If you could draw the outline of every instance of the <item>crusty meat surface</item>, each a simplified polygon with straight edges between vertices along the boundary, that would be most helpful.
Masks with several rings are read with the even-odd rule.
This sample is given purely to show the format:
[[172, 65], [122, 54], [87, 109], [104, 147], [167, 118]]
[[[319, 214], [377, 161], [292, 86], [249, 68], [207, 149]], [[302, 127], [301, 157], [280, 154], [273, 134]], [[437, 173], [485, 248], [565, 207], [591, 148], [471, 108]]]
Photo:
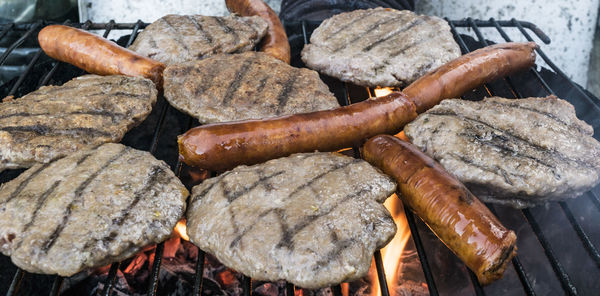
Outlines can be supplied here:
[[187, 215], [187, 230], [192, 242], [203, 250], [215, 255], [222, 263], [255, 279], [273, 281], [283, 279], [304, 288], [317, 288], [357, 279], [365, 275], [369, 269], [374, 251], [384, 246], [394, 235], [397, 226], [382, 202], [395, 191], [395, 183], [388, 177], [364, 161], [332, 153], [306, 153], [273, 160], [255, 166], [240, 166], [217, 177], [208, 179], [194, 188]]
[[412, 11], [375, 8], [338, 14], [324, 21], [311, 35], [310, 42], [302, 51], [302, 59], [308, 67], [346, 82], [368, 87], [387, 86], [404, 87], [431, 70], [436, 68], [461, 55], [460, 49], [453, 38], [447, 23], [440, 18], [416, 14]]
[[70, 276], [83, 269], [101, 266], [128, 258], [145, 246], [163, 241], [170, 236], [176, 223], [184, 213], [188, 192], [165, 163], [156, 159], [147, 152], [136, 150], [120, 144], [109, 143], [92, 149], [80, 151], [64, 158], [45, 164], [37, 164], [0, 188], [0, 251], [11, 258], [14, 264], [30, 272]]
[[210, 123], [231, 121], [247, 119], [257, 119], [336, 108], [339, 104], [334, 96], [320, 79], [317, 72], [307, 69], [293, 67], [259, 51], [231, 55], [221, 54], [199, 61], [185, 63], [169, 66], [164, 73], [165, 96], [169, 103], [179, 110], [199, 119], [200, 123]]
[[201, 59], [217, 53], [232, 53], [252, 50], [266, 34], [268, 24], [258, 16], [246, 17], [240, 17], [233, 15], [224, 17], [193, 15], [167, 15], [152, 23], [139, 34], [129, 49], [168, 65], [188, 61]]
[[457, 177], [477, 196], [485, 201], [509, 205], [518, 208], [529, 207], [549, 201], [559, 200], [577, 196], [587, 191], [598, 183], [600, 174], [600, 143], [594, 139], [592, 127], [577, 118], [573, 105], [554, 96], [549, 96], [544, 98], [508, 99], [493, 97], [477, 102], [455, 99], [445, 101], [421, 115], [414, 121], [405, 127], [405, 132], [412, 143], [437, 160], [451, 173]]
[[18, 99], [0, 102], [0, 170], [18, 168], [26, 168], [38, 163], [45, 163], [57, 158], [65, 156], [78, 150], [108, 142], [119, 142], [125, 133], [143, 121], [150, 113], [157, 97], [157, 92], [153, 83], [147, 79], [117, 75], [107, 76], [86, 75], [74, 79], [61, 86], [45, 86]]

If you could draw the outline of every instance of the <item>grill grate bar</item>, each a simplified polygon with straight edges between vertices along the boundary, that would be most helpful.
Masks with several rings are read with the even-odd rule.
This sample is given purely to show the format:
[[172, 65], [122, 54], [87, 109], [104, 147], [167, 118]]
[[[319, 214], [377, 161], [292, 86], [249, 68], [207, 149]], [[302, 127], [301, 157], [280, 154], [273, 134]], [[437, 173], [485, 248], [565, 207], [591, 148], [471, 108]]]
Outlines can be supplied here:
[[[600, 106], [598, 106], [598, 102], [590, 97], [585, 91], [583, 91], [581, 87], [575, 83], [559, 68], [554, 64], [540, 48], [537, 48], [536, 51], [543, 60], [558, 74], [567, 80], [569, 84], [581, 94], [585, 99], [591, 103], [598, 112], [600, 112]], [[520, 22], [513, 18], [511, 21], [514, 22], [521, 32], [526, 38], [529, 41], [534, 41], [531, 37], [523, 27]]]
[[14, 95], [16, 92], [18, 88], [23, 82], [28, 74], [32, 69], [35, 64], [41, 56], [43, 50], [39, 49], [34, 56], [28, 65], [25, 70], [20, 76], [11, 89], [8, 94], [8, 96]]
[[567, 294], [571, 295], [577, 295], [577, 290], [559, 261], [557, 259], [549, 243], [546, 239], [539, 225], [531, 213], [529, 209], [523, 209], [522, 211], [525, 217], [532, 228], [543, 248], [550, 262], [552, 267], [559, 278], [561, 285]]
[[155, 296], [157, 292], [158, 285], [159, 279], [159, 274], [163, 256], [164, 246], [164, 242], [162, 242], [157, 245], [154, 255], [154, 260], [152, 268], [150, 281], [148, 285], [148, 295]]
[[590, 195], [589, 193], [589, 197], [599, 211], [600, 211], [600, 198], [592, 191]]
[[194, 278], [193, 295], [201, 296], [203, 285], [203, 275], [205, 260], [205, 252], [198, 248], [199, 252], [198, 251], [198, 256], [195, 273]]
[[49, 296], [55, 296], [59, 295], [60, 290], [62, 286], [64, 279], [62, 276], [56, 276], [53, 282]]
[[295, 296], [295, 288], [293, 284], [287, 283], [286, 284], [286, 296]]
[[105, 27], [105, 31], [103, 35], [104, 38], [107, 38], [110, 32], [111, 32], [115, 25], [115, 21], [114, 20], [110, 20], [109, 23], [107, 23]]
[[244, 296], [248, 296], [252, 295], [252, 280], [251, 278], [244, 275], [243, 276], [242, 284], [243, 290], [243, 294]]
[[581, 225], [574, 216], [566, 202], [562, 201], [559, 204], [563, 211], [581, 240], [585, 248], [588, 252], [590, 256], [594, 260], [598, 267], [600, 267], [600, 254], [591, 241], [588, 235], [584, 231]]
[[29, 30], [16, 41], [8, 47], [4, 53], [0, 57], [0, 66], [3, 65], [6, 60], [12, 51], [22, 44], [27, 38], [31, 35], [41, 26], [41, 22], [36, 22]]
[[111, 265], [109, 272], [107, 276], [107, 281], [105, 282], [103, 290], [101, 295], [106, 296], [110, 296], [113, 288], [118, 269], [120, 265], [120, 262], [116, 262], [112, 264]]
[[404, 206], [405, 213], [412, 237], [414, 241], [419, 259], [421, 263], [424, 275], [426, 279], [428, 289], [431, 296], [435, 296], [439, 295], [427, 257], [423, 245], [420, 235], [416, 226], [416, 222], [415, 217], [411, 210]]
[[389, 290], [387, 284], [384, 267], [382, 262], [382, 258], [380, 250], [377, 250], [374, 254], [374, 258], [376, 267], [380, 290], [381, 290], [381, 295], [384, 296], [389, 296]]
[[0, 39], [4, 38], [8, 33], [9, 31], [15, 27], [15, 23], [11, 23], [3, 29], [1, 33], [0, 31]]
[[18, 292], [22, 282], [26, 274], [27, 273], [20, 268], [17, 268], [17, 270], [14, 276], [8, 291], [6, 295], [8, 296], [17, 295]]
[[136, 24], [132, 30], [132, 34], [131, 32], [130, 37], [128, 40], [128, 41], [125, 46], [127, 48], [131, 45], [137, 36], [139, 30], [143, 23], [140, 19], [136, 23]]

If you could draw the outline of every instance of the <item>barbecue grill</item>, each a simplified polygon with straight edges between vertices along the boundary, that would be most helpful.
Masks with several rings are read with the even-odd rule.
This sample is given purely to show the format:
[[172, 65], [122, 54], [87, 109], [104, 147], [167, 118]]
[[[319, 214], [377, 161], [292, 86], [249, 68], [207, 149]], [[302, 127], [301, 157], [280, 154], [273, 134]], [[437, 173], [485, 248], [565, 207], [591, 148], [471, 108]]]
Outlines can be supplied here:
[[[506, 272], [504, 278], [488, 286], [482, 287], [471, 272], [452, 254], [410, 210], [405, 210], [414, 245], [417, 251], [426, 285], [430, 294], [522, 295], [551, 294], [590, 295], [600, 290], [600, 252], [600, 227], [600, 185], [578, 198], [529, 209], [520, 210], [492, 205], [488, 205], [504, 225], [517, 232], [519, 252]], [[477, 100], [493, 95], [514, 98], [555, 94], [575, 105], [578, 117], [592, 125], [600, 133], [600, 101], [569, 79], [539, 48], [538, 63], [544, 63], [548, 68], [531, 69], [481, 87], [464, 95], [464, 99]], [[190, 169], [178, 160], [176, 136], [197, 125], [197, 121], [173, 108], [160, 97], [153, 112], [143, 124], [128, 133], [122, 142], [135, 148], [149, 151], [158, 158], [166, 161], [189, 188], [197, 182], [190, 175]], [[488, 45], [490, 36], [500, 37], [505, 41], [511, 41], [508, 33], [517, 33], [519, 38], [548, 44], [551, 40], [532, 23], [514, 20], [477, 20], [469, 19], [449, 21], [453, 35], [464, 53]], [[85, 72], [70, 65], [50, 59], [39, 48], [27, 64], [25, 70], [17, 77], [5, 83], [0, 89], [0, 97], [11, 96], [19, 97], [44, 85], [61, 84]], [[12, 265], [8, 257], [0, 256], [0, 292], [9, 295], [20, 295], [22, 291], [37, 294], [27, 283], [33, 281], [50, 295], [60, 295], [63, 277], [32, 275]], [[21, 37], [10, 43], [0, 56], [0, 66], [4, 64], [11, 52], [24, 43], [35, 39], [40, 29], [49, 23], [38, 22], [25, 24], [0, 24], [0, 43], [5, 37], [17, 34]], [[131, 35], [120, 38], [119, 43], [129, 47], [139, 32], [149, 24], [140, 21], [133, 23], [88, 23], [66, 23], [71, 26], [89, 30], [102, 30], [105, 37], [112, 31], [123, 30]], [[307, 43], [318, 22], [285, 23], [292, 50], [292, 65], [303, 67], [299, 55], [303, 45]], [[374, 90], [350, 85], [329, 77], [322, 77], [343, 106], [374, 96]], [[156, 295], [159, 284], [159, 273], [163, 258], [164, 242], [156, 246], [151, 273], [146, 283], [148, 295]], [[193, 288], [194, 295], [201, 295], [203, 290], [203, 273], [205, 266], [205, 254], [200, 250], [196, 264]], [[384, 274], [381, 254], [378, 250], [373, 256], [382, 295], [391, 295]], [[112, 295], [113, 284], [121, 265], [113, 262], [100, 295]], [[0, 182], [7, 182], [24, 170], [13, 170], [0, 173]], [[243, 295], [252, 294], [252, 280], [244, 276], [242, 281]], [[342, 295], [342, 287], [338, 285], [330, 288], [332, 295]], [[294, 285], [285, 284], [285, 295], [294, 295]], [[358, 150], [354, 148], [354, 156], [358, 157]]]

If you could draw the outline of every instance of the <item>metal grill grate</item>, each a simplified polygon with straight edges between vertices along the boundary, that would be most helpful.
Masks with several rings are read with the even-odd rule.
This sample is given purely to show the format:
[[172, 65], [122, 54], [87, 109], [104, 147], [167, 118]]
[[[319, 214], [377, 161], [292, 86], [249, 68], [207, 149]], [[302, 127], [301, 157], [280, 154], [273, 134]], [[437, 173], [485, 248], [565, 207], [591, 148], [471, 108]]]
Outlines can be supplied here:
[[[506, 279], [515, 278], [520, 285], [516, 294], [536, 295], [549, 293], [539, 288], [539, 282], [557, 279], [563, 292], [570, 295], [585, 294], [598, 290], [598, 285], [589, 283], [600, 276], [600, 254], [597, 247], [600, 235], [594, 221], [600, 214], [600, 199], [597, 187], [578, 199], [552, 204], [547, 211], [537, 208], [520, 211], [488, 205], [510, 229], [525, 225], [537, 242], [537, 252], [543, 254], [554, 275], [540, 272], [533, 268], [528, 255], [521, 254], [513, 259], [513, 269], [507, 270]], [[571, 81], [541, 50], [537, 50], [540, 57], [553, 71], [532, 69], [527, 73], [505, 78], [501, 81], [492, 83], [464, 96], [465, 99], [480, 99], [484, 96], [497, 95], [516, 98], [557, 94], [575, 105], [579, 116], [593, 125], [596, 130], [600, 130], [600, 102]], [[446, 254], [444, 258], [456, 261], [419, 219], [406, 209], [406, 215], [430, 295], [446, 294], [445, 290], [448, 285], [466, 285], [462, 283], [452, 282], [456, 277], [445, 278], [438, 269], [437, 258], [440, 252]], [[533, 32], [542, 42], [549, 43], [549, 38], [532, 23], [517, 21], [475, 20], [469, 19], [449, 22], [454, 36], [464, 53], [489, 44], [481, 30], [493, 30], [506, 41], [511, 41], [505, 29], [516, 29], [524, 39], [533, 41], [527, 30]], [[195, 120], [178, 112], [160, 97], [155, 109], [157, 121], [146, 124], [151, 131], [141, 148], [168, 162], [180, 178], [187, 179], [185, 165], [178, 161], [176, 148], [167, 144], [174, 138], [164, 135], [165, 122], [175, 117], [183, 122], [174, 134], [180, 134], [197, 124]], [[58, 71], [74, 71], [70, 78], [85, 73], [67, 64], [50, 60], [38, 49], [21, 74], [2, 86], [0, 96], [22, 95], [50, 83], [63, 83], [52, 79]], [[573, 270], [565, 268], [562, 253], [555, 252], [556, 239], [551, 241], [547, 236], [548, 223], [539, 223], [540, 215], [562, 215], [569, 224], [558, 234], [573, 233], [580, 240], [568, 242], [585, 250], [583, 255], [588, 267], [584, 273], [595, 272], [586, 276], [572, 275]], [[0, 67], [4, 64], [13, 51], [29, 39], [35, 38], [36, 34], [46, 23], [39, 22], [31, 24], [8, 24], [0, 26], [0, 43], [9, 35], [20, 34], [19, 38], [12, 42], [0, 57]], [[304, 66], [298, 57], [299, 51], [319, 24], [302, 22], [285, 24], [292, 46], [293, 66]], [[373, 90], [355, 87], [327, 77], [323, 77], [343, 105], [363, 100], [374, 94]], [[140, 21], [133, 23], [93, 23], [89, 22], [69, 25], [88, 30], [102, 30], [105, 37], [113, 30], [132, 30], [123, 45], [130, 46], [139, 31], [149, 25]], [[496, 294], [510, 295], [502, 286], [480, 286], [473, 273], [467, 270], [461, 262], [454, 262], [454, 266], [475, 295]], [[155, 258], [147, 286], [147, 295], [156, 295], [164, 245], [160, 243], [155, 250]], [[193, 290], [195, 295], [202, 295], [203, 273], [206, 255], [200, 249], [196, 269]], [[17, 295], [24, 280], [30, 275], [17, 267], [6, 295]], [[381, 253], [376, 251], [374, 258], [382, 295], [390, 295], [384, 274]], [[110, 295], [120, 264], [114, 262], [111, 266], [101, 295]], [[58, 295], [63, 281], [62, 277], [54, 276], [49, 295]], [[252, 280], [244, 276], [242, 285], [244, 296], [252, 293]], [[295, 287], [287, 283], [285, 290], [286, 296], [294, 295]], [[15, 177], [16, 173], [4, 172], [0, 177], [4, 181]], [[343, 289], [338, 285], [331, 288], [332, 295], [341, 295]], [[467, 29], [475, 34], [475, 38], [459, 33], [459, 29]], [[582, 216], [581, 206], [592, 210]], [[557, 81], [561, 83], [560, 90], [555, 90]], [[520, 249], [527, 250], [527, 246], [518, 245]], [[532, 87], [541, 91], [531, 93]]]

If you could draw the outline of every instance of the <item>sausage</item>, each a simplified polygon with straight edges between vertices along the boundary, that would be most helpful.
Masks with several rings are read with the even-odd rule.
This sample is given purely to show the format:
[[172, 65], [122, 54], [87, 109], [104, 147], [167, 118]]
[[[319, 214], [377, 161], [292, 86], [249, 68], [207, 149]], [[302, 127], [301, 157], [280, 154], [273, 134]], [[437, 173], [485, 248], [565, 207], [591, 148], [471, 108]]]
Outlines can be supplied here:
[[292, 115], [263, 120], [251, 120], [200, 126], [190, 130], [178, 138], [180, 157], [187, 164], [209, 170], [220, 171], [232, 168], [240, 164], [253, 164], [299, 152], [330, 151], [362, 144], [362, 140], [381, 133], [395, 133], [400, 131], [404, 125], [413, 120], [417, 115], [413, 104], [400, 92], [395, 92], [386, 96], [331, 110]]
[[[405, 89], [411, 93], [411, 97], [398, 93], [336, 109], [272, 119], [244, 121], [207, 125], [194, 128], [178, 138], [180, 158], [189, 165], [211, 170], [226, 170], [241, 164], [252, 164], [300, 152], [307, 152], [316, 150], [331, 151], [361, 143], [366, 138], [383, 133], [393, 134], [399, 132], [405, 124], [416, 118], [416, 111], [425, 111], [433, 101], [437, 102], [446, 96], [453, 97], [460, 95], [459, 91], [465, 91], [476, 83], [488, 82], [522, 69], [532, 61], [534, 43], [516, 43], [512, 44], [481, 49], [462, 56], [451, 62], [451, 66], [442, 66]], [[463, 77], [459, 75], [482, 75], [477, 77]], [[518, 62], [514, 64], [505, 63], [506, 59]], [[509, 50], [505, 48], [519, 48], [519, 50]], [[498, 61], [500, 69], [495, 68]], [[430, 88], [424, 83], [430, 83]]]
[[378, 135], [368, 140], [362, 148], [362, 155], [365, 160], [382, 170], [397, 181], [402, 201], [407, 205], [422, 219], [447, 247], [455, 253], [477, 276], [480, 283], [487, 284], [502, 277], [504, 271], [507, 265], [516, 254], [516, 236], [514, 232], [505, 228], [481, 201], [477, 199], [464, 185], [444, 170], [442, 166], [426, 155], [413, 145], [394, 137], [386, 135]]
[[162, 89], [162, 73], [165, 67], [163, 63], [141, 56], [130, 50], [123, 48], [108, 40], [90, 33], [83, 30], [61, 25], [50, 25], [42, 29], [38, 35], [38, 39], [40, 46], [47, 55], [55, 59], [72, 64], [90, 73], [101, 75], [110, 75], [119, 74], [133, 76], [139, 76], [147, 78], [153, 81], [159, 90]]
[[534, 65], [536, 57], [534, 50], [538, 47], [534, 42], [518, 43], [513, 42], [493, 45], [479, 49], [447, 63], [417, 80], [402, 91], [416, 104], [418, 114], [424, 112], [437, 104], [443, 99], [459, 97], [466, 92], [483, 84], [521, 70], [526, 70]]
[[268, 30], [260, 45], [260, 50], [272, 56], [289, 64], [290, 62], [290, 47], [285, 30], [277, 14], [262, 0], [226, 0], [226, 5], [229, 11], [243, 16], [258, 16], [265, 20], [268, 24]]

